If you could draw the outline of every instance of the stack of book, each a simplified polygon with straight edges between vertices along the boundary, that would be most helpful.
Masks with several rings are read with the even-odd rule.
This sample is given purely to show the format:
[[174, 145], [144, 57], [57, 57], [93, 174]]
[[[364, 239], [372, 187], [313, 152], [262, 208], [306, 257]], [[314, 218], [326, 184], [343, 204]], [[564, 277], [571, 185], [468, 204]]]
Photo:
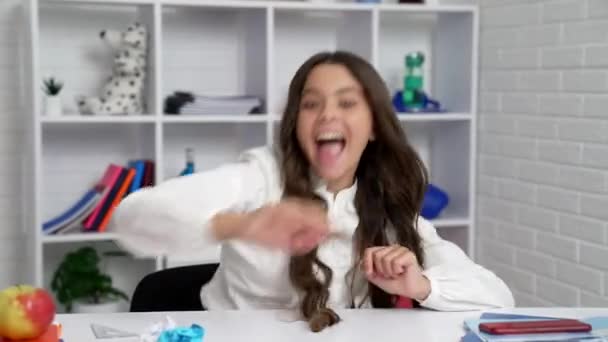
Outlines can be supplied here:
[[43, 223], [42, 228], [44, 234], [63, 234], [74, 231], [87, 232], [104, 232], [116, 207], [125, 196], [144, 187], [154, 185], [154, 162], [146, 159], [130, 161], [126, 167], [115, 164], [109, 164], [100, 180], [90, 189], [83, 194], [78, 201], [64, 212], [53, 218]]
[[460, 342], [505, 342], [542, 341], [546, 342], [555, 341], [583, 341], [587, 342], [598, 341], [608, 342], [608, 317], [603, 316], [597, 317], [588, 317], [580, 320], [552, 317], [499, 313], [483, 313], [479, 319], [471, 319], [464, 322], [466, 333]]

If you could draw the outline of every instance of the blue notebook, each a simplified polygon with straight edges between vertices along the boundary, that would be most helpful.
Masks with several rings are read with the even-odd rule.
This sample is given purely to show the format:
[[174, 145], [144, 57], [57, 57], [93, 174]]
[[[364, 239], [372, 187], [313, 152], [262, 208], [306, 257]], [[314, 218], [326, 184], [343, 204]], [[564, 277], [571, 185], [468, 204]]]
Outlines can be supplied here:
[[133, 179], [130, 187], [128, 193], [132, 193], [138, 190], [142, 187], [143, 178], [145, 169], [145, 164], [143, 160], [134, 160], [129, 162], [129, 166], [130, 168], [134, 168], [136, 171], [135, 175]]
[[57, 216], [43, 223], [43, 232], [46, 234], [51, 234], [56, 232], [68, 225], [75, 223], [78, 219], [78, 224], [89, 214], [91, 210], [101, 197], [101, 192], [96, 188], [94, 188], [89, 190], [73, 205], [64, 212]]

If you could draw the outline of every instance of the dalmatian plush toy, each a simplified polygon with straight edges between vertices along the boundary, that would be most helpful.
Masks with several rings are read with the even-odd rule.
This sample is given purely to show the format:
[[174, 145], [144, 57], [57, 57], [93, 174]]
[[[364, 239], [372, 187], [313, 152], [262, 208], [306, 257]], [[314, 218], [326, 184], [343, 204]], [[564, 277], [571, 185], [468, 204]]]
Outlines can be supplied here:
[[77, 101], [80, 113], [98, 115], [125, 115], [142, 114], [144, 110], [144, 93], [146, 74], [147, 48], [147, 29], [139, 23], [134, 23], [123, 32], [111, 30], [104, 30], [100, 32], [100, 38], [108, 44], [114, 53], [114, 60], [112, 74], [108, 79], [99, 97], [78, 97]]

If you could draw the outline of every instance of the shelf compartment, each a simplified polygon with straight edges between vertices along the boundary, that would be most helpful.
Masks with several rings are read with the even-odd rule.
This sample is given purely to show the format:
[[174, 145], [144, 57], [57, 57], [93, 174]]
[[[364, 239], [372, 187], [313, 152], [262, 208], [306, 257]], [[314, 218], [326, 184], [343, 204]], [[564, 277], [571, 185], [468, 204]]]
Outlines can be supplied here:
[[472, 108], [473, 80], [472, 81], [474, 11], [467, 7], [461, 12], [420, 12], [401, 10], [397, 7], [393, 10], [388, 10], [394, 7], [387, 7], [379, 12], [378, 43], [378, 60], [376, 66], [386, 83], [392, 96], [399, 90], [403, 89], [403, 78], [405, 74], [405, 56], [409, 53], [419, 51], [425, 54], [425, 61], [423, 66], [424, 90], [432, 98], [440, 102], [442, 106], [451, 112], [470, 112]]
[[185, 148], [192, 148], [194, 153], [195, 168], [197, 172], [212, 169], [226, 163], [235, 162], [241, 153], [250, 148], [266, 145], [266, 123], [208, 123], [201, 125], [194, 125], [190, 123], [175, 122], [165, 126], [163, 130], [163, 138], [164, 142], [163, 159], [165, 179], [177, 177], [185, 166]]
[[87, 191], [98, 183], [110, 163], [126, 166], [131, 159], [155, 159], [155, 125], [148, 123], [143, 124], [91, 123], [89, 124], [79, 124], [76, 130], [74, 125], [53, 125], [45, 126], [42, 132], [41, 189], [41, 221], [44, 222], [62, 213], [70, 207]]
[[277, 8], [274, 12], [274, 66], [273, 75], [275, 75], [272, 85], [274, 98], [270, 110], [275, 113], [282, 113], [285, 103], [290, 82], [298, 68], [310, 57], [315, 54], [323, 51], [346, 50], [361, 56], [371, 63], [372, 59], [372, 41], [371, 37], [372, 19], [372, 11], [364, 11], [337, 9], [318, 9], [312, 10], [307, 6], [293, 6], [293, 8]]
[[261, 111], [265, 111], [267, 75], [266, 66], [267, 52], [267, 11], [263, 8], [228, 8], [220, 6], [193, 6], [165, 5], [162, 10], [163, 31], [162, 35], [163, 57], [163, 101], [177, 90], [205, 96], [225, 96], [244, 95], [260, 97], [263, 103]]
[[[156, 73], [154, 66], [156, 59], [154, 41], [155, 30], [154, 7], [152, 2], [127, 1], [118, 3], [105, 3], [89, 1], [46, 1], [39, 4], [39, 19], [40, 33], [37, 46], [40, 56], [40, 77], [45, 78], [52, 76], [64, 82], [64, 88], [61, 93], [64, 112], [68, 114], [78, 113], [77, 98], [81, 96], [99, 96], [112, 73], [115, 53], [100, 37], [101, 30], [114, 30], [123, 31], [137, 21], [147, 28], [147, 50], [146, 75], [144, 93], [144, 112], [153, 113], [157, 111], [155, 107], [156, 95], [155, 91]], [[38, 91], [40, 87], [36, 86], [34, 90]]]
[[[131, 298], [136, 286], [143, 277], [150, 273], [156, 271], [156, 258], [137, 259], [129, 255], [123, 256], [107, 256], [102, 254], [105, 252], [122, 251], [113, 242], [105, 241], [90, 242], [79, 242], [52, 244], [45, 244], [43, 250], [43, 269], [45, 269], [43, 283], [45, 288], [50, 289], [53, 275], [55, 271], [65, 256], [65, 255], [82, 247], [88, 246], [96, 249], [101, 260], [99, 266], [100, 270], [112, 277], [112, 285], [126, 293]], [[120, 311], [127, 312], [129, 309], [129, 303], [124, 301]], [[58, 306], [58, 312], [62, 313], [66, 311], [62, 306]]]
[[453, 122], [406, 122], [402, 123], [408, 139], [417, 152], [424, 163], [429, 173], [429, 181], [447, 193], [449, 200], [448, 205], [437, 219], [449, 224], [451, 220], [456, 219], [470, 222], [470, 216], [471, 182], [470, 178], [471, 162], [470, 134], [471, 124], [467, 121], [455, 121]]

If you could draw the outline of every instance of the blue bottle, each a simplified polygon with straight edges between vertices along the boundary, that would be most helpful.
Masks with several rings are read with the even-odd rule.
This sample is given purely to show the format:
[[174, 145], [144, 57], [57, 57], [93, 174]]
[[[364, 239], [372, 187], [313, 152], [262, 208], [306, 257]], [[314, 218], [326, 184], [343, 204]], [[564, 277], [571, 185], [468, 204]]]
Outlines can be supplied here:
[[186, 148], [185, 152], [186, 156], [186, 165], [184, 169], [180, 172], [180, 176], [188, 175], [194, 173], [195, 169], [194, 168], [194, 164], [193, 149], [191, 148]]

